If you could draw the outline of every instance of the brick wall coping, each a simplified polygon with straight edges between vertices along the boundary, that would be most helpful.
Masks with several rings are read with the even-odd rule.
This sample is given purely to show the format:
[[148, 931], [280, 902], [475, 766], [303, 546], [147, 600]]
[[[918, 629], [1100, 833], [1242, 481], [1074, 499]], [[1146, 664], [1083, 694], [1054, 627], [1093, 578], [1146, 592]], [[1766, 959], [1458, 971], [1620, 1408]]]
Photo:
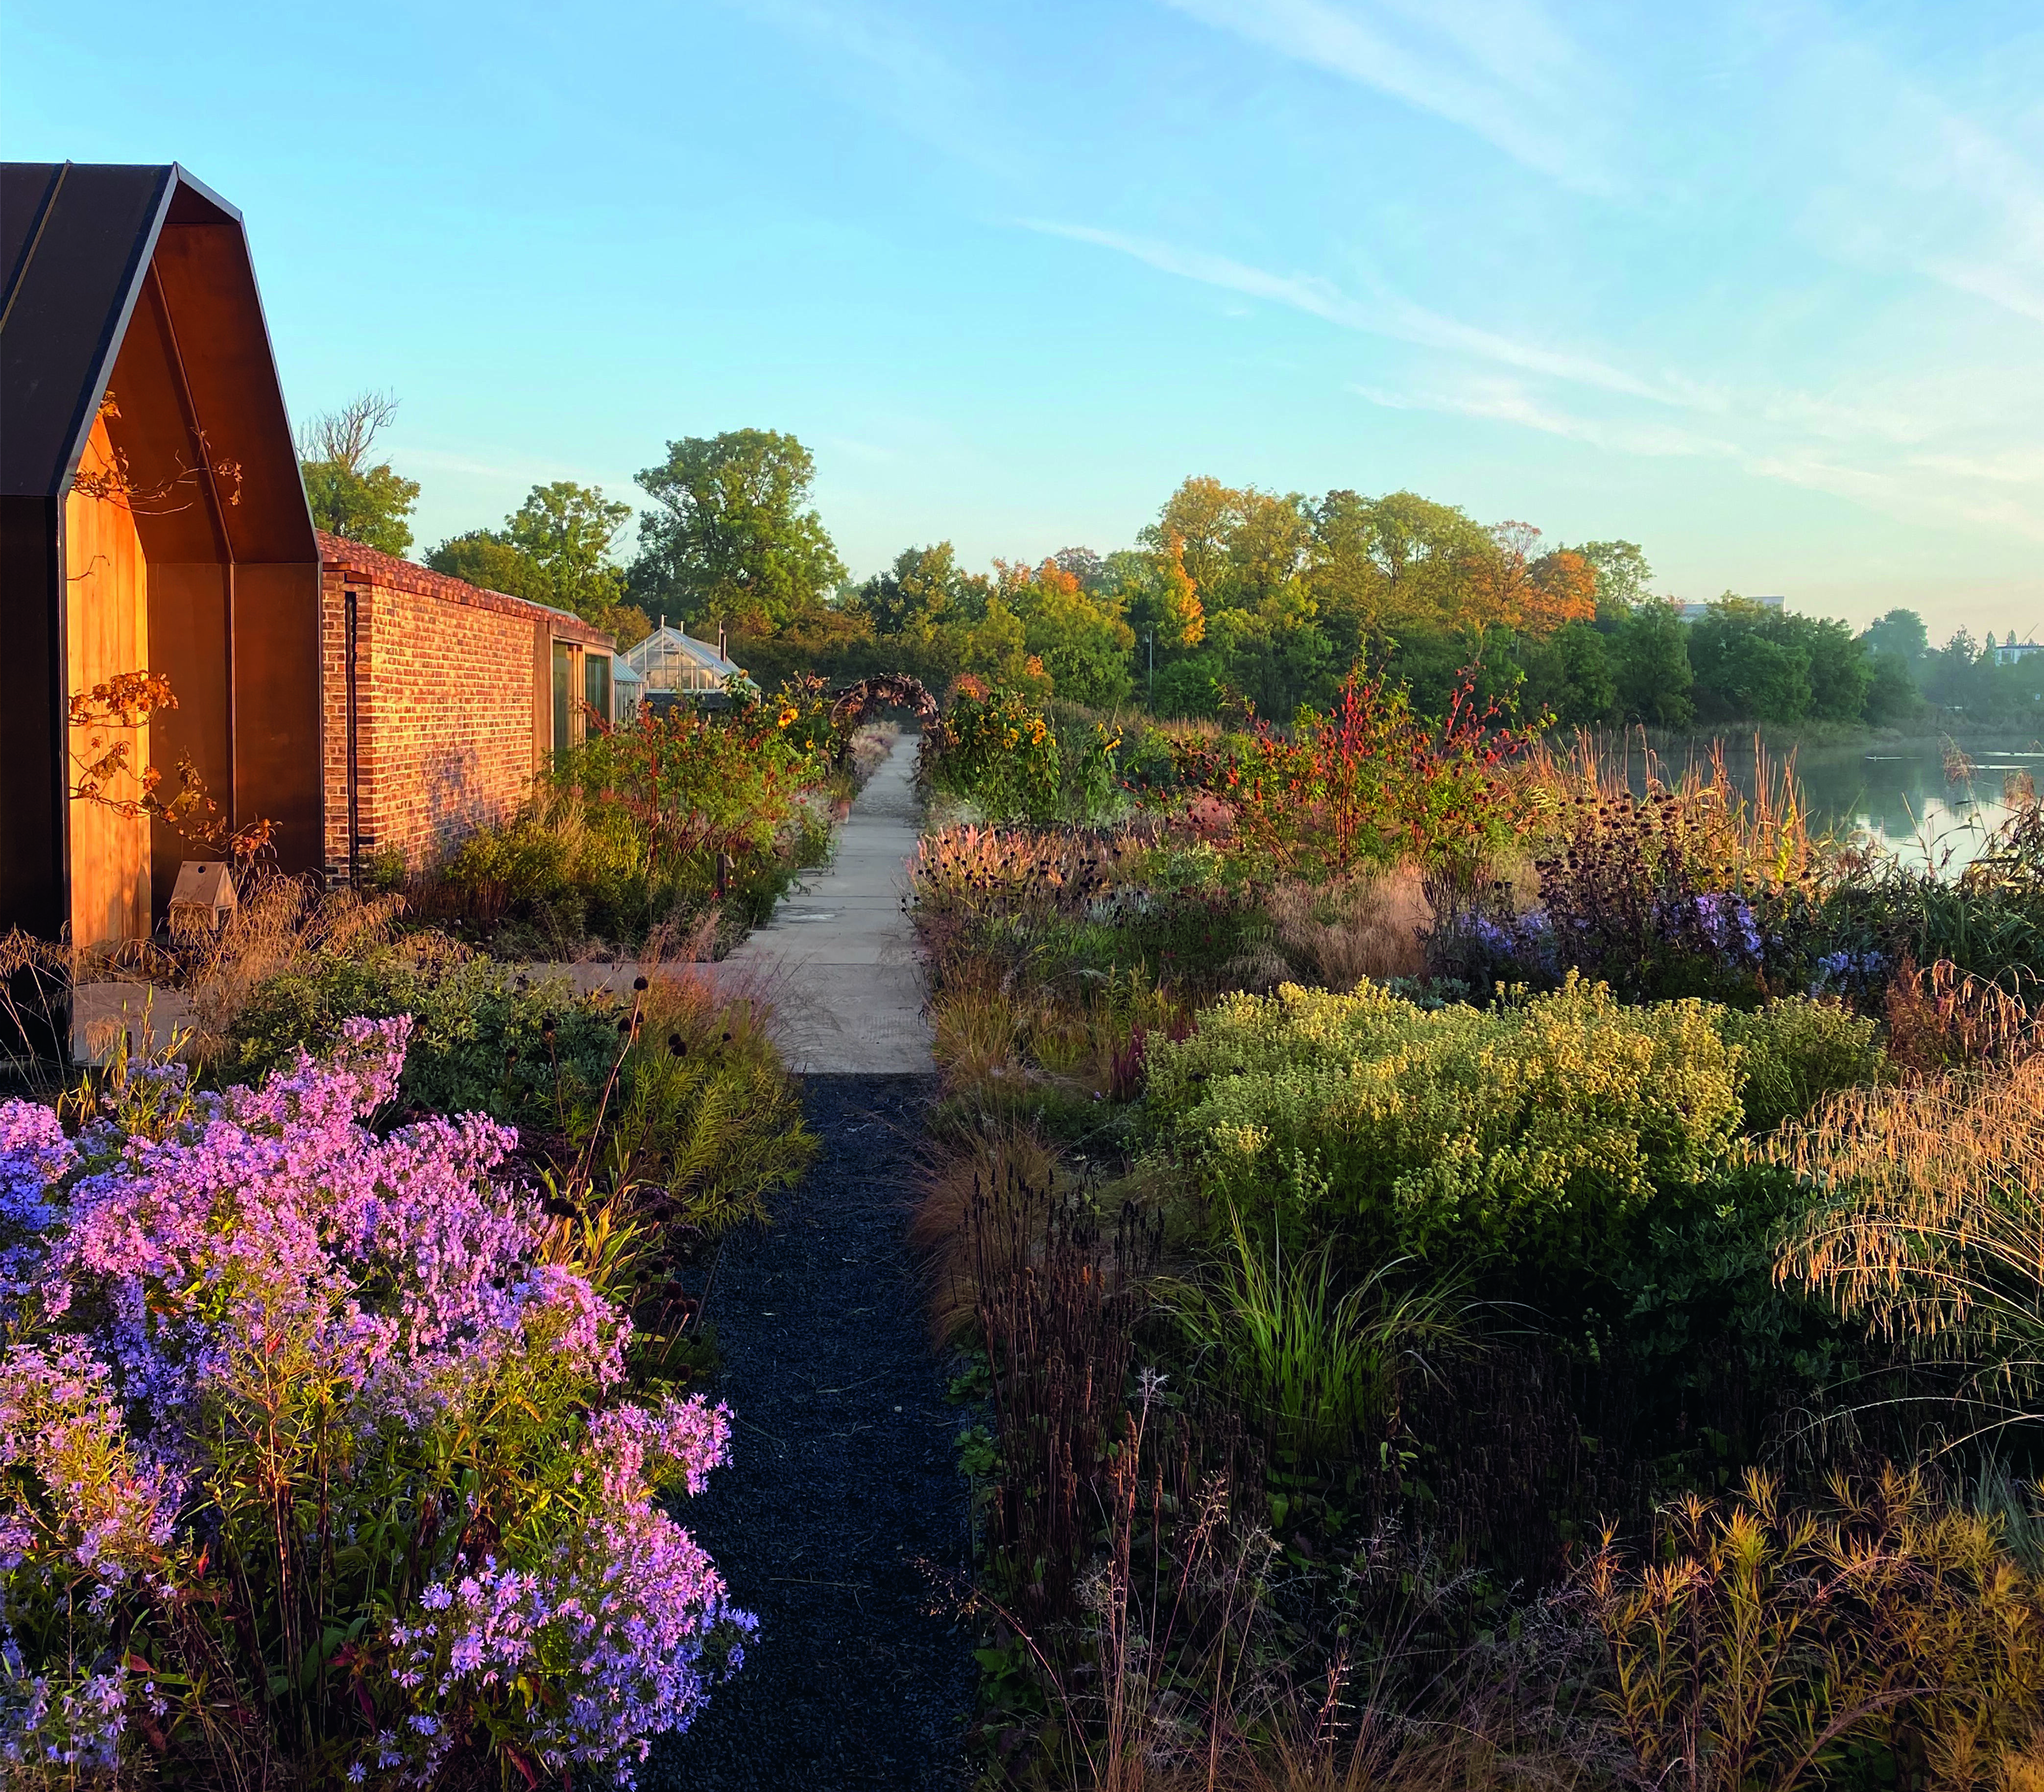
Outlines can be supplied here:
[[444, 601], [537, 621], [545, 619], [555, 636], [616, 652], [614, 639], [571, 612], [479, 586], [320, 530], [317, 539], [324, 571], [355, 575], [370, 583]]

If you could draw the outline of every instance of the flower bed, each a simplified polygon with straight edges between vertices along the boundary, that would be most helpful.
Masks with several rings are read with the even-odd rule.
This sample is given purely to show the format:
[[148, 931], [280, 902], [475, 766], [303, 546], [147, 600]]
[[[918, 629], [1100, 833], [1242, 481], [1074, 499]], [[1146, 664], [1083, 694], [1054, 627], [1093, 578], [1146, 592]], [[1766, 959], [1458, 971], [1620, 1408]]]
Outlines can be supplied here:
[[418, 1786], [507, 1770], [530, 1781], [586, 1767], [629, 1775], [655, 1734], [685, 1726], [717, 1679], [738, 1667], [752, 1621], [731, 1605], [713, 1565], [651, 1498], [663, 1487], [696, 1492], [728, 1451], [729, 1414], [698, 1399], [625, 1398], [629, 1321], [609, 1295], [616, 1266], [500, 1174], [516, 1134], [482, 1116], [428, 1118], [379, 1136], [367, 1124], [398, 1089], [409, 1021], [349, 1021], [329, 1059], [299, 1058], [256, 1086], [198, 1093], [178, 1069], [142, 1070], [106, 1086], [68, 1132], [52, 1108], [16, 1101], [0, 1107], [7, 1341], [0, 1378], [0, 1600], [4, 1609], [6, 1733], [12, 1774], [67, 1784], [128, 1764], [223, 1785], [258, 1776]]

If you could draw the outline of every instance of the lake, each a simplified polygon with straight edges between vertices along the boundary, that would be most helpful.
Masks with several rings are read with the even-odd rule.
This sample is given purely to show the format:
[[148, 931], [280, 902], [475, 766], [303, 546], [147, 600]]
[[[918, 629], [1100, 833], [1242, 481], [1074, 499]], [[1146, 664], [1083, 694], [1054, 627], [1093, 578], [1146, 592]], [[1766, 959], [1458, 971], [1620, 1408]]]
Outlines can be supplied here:
[[[2005, 734], [1992, 743], [1957, 738], [1955, 744], [1972, 766], [1969, 778], [1956, 763], [1950, 770], [1941, 740], [1870, 741], [1845, 746], [1803, 746], [1794, 755], [1795, 775], [1804, 795], [1812, 833], [1868, 836], [1909, 863], [1956, 871], [1975, 858], [1990, 834], [2013, 813], [2004, 790], [2044, 786], [2044, 748], [2034, 738], [2011, 748]], [[1742, 790], [1751, 790], [1754, 756], [1751, 740], [1724, 741], [1727, 768]], [[1770, 763], [1782, 757], [1770, 750]]]

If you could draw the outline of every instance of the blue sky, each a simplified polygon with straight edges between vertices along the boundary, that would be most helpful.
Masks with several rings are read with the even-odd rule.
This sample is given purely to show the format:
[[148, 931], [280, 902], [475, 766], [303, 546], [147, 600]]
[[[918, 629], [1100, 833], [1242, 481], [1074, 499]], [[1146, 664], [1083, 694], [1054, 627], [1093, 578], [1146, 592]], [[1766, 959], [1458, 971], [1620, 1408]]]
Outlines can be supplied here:
[[1768, 592], [1856, 621], [1908, 603], [1943, 629], [2044, 633], [2044, 10], [2032, 0], [1862, 6], [1541, 4], [1539, 0], [758, 0], [645, 7], [94, 6], [89, 13], [0, 2], [0, 148], [10, 159], [179, 160], [245, 211], [290, 402], [302, 414], [376, 386], [402, 398], [390, 457], [423, 484], [419, 540], [498, 521], [536, 480], [574, 477], [624, 496], [667, 437], [751, 425], [793, 430], [817, 456], [817, 502], [847, 562], [863, 575], [906, 544], [950, 536], [969, 560], [1125, 544], [1187, 473], [1289, 490], [1412, 489], [1565, 539], [1636, 539], [1670, 593]]

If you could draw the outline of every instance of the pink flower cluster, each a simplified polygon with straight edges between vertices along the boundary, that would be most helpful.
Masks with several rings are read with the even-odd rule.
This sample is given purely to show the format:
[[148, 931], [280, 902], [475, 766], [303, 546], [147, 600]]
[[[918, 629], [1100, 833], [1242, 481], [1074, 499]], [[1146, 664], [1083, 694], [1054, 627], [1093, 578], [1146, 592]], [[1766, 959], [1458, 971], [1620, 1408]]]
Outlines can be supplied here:
[[[380, 1136], [365, 1123], [396, 1090], [409, 1021], [350, 1021], [330, 1060], [300, 1059], [259, 1088], [193, 1097], [174, 1079], [146, 1093], [157, 1120], [132, 1136], [102, 1120], [70, 1140], [48, 1108], [0, 1102], [0, 1322], [17, 1335], [45, 1334], [0, 1356], [0, 1718], [18, 1758], [111, 1763], [124, 1725], [123, 1679], [109, 1620], [102, 1659], [71, 1643], [68, 1677], [53, 1679], [14, 1642], [62, 1581], [88, 1617], [127, 1588], [169, 1591], [179, 1547], [219, 1498], [217, 1443], [250, 1391], [282, 1378], [318, 1386], [343, 1425], [363, 1441], [398, 1440], [426, 1462], [502, 1387], [548, 1387], [557, 1439], [534, 1473], [554, 1490], [518, 1527], [521, 1544], [476, 1566], [456, 1556], [463, 1526], [453, 1525], [412, 1610], [387, 1632], [391, 1692], [381, 1728], [349, 1776], [423, 1785], [485, 1707], [523, 1727], [529, 1749], [551, 1767], [642, 1760], [653, 1734], [686, 1725], [717, 1674], [736, 1667], [755, 1621], [734, 1609], [710, 1559], [651, 1500], [662, 1486], [698, 1492], [729, 1451], [730, 1414], [698, 1398], [601, 1407], [623, 1379], [629, 1321], [581, 1275], [543, 1259], [545, 1236], [537, 1204], [497, 1176], [516, 1135], [481, 1117], [427, 1120]], [[410, 1459], [378, 1444], [371, 1460]]]
[[528, 1198], [491, 1179], [516, 1134], [481, 1116], [428, 1120], [380, 1138], [360, 1122], [394, 1092], [410, 1023], [403, 1018], [346, 1022], [341, 1047], [329, 1063], [306, 1057], [257, 1090], [233, 1089], [163, 1139], [129, 1139], [109, 1166], [81, 1177], [70, 1190], [67, 1222], [52, 1243], [42, 1271], [44, 1309], [58, 1317], [85, 1292], [106, 1303], [113, 1318], [109, 1340], [127, 1398], [182, 1418], [239, 1363], [290, 1346], [352, 1390], [365, 1427], [395, 1418], [414, 1427], [429, 1422], [490, 1382], [505, 1359], [541, 1340], [602, 1386], [621, 1378], [626, 1325], [578, 1275], [539, 1264], [540, 1213]]
[[[728, 1407], [667, 1394], [657, 1407], [618, 1406], [593, 1417], [570, 1479], [588, 1501], [580, 1522], [563, 1532], [544, 1565], [524, 1572], [490, 1559], [425, 1586], [410, 1617], [391, 1632], [400, 1654], [399, 1682], [440, 1705], [492, 1696], [544, 1661], [572, 1664], [554, 1679], [565, 1700], [560, 1708], [530, 1713], [532, 1743], [550, 1770], [592, 1763], [617, 1765], [629, 1786], [631, 1762], [644, 1759], [655, 1734], [686, 1727], [717, 1675], [736, 1671], [757, 1620], [732, 1606], [715, 1566], [681, 1526], [649, 1503], [657, 1489], [677, 1484], [700, 1493], [711, 1471], [728, 1459], [732, 1419]], [[374, 1755], [380, 1769], [399, 1768], [410, 1783], [428, 1784], [451, 1740], [440, 1729], [380, 1736]]]

